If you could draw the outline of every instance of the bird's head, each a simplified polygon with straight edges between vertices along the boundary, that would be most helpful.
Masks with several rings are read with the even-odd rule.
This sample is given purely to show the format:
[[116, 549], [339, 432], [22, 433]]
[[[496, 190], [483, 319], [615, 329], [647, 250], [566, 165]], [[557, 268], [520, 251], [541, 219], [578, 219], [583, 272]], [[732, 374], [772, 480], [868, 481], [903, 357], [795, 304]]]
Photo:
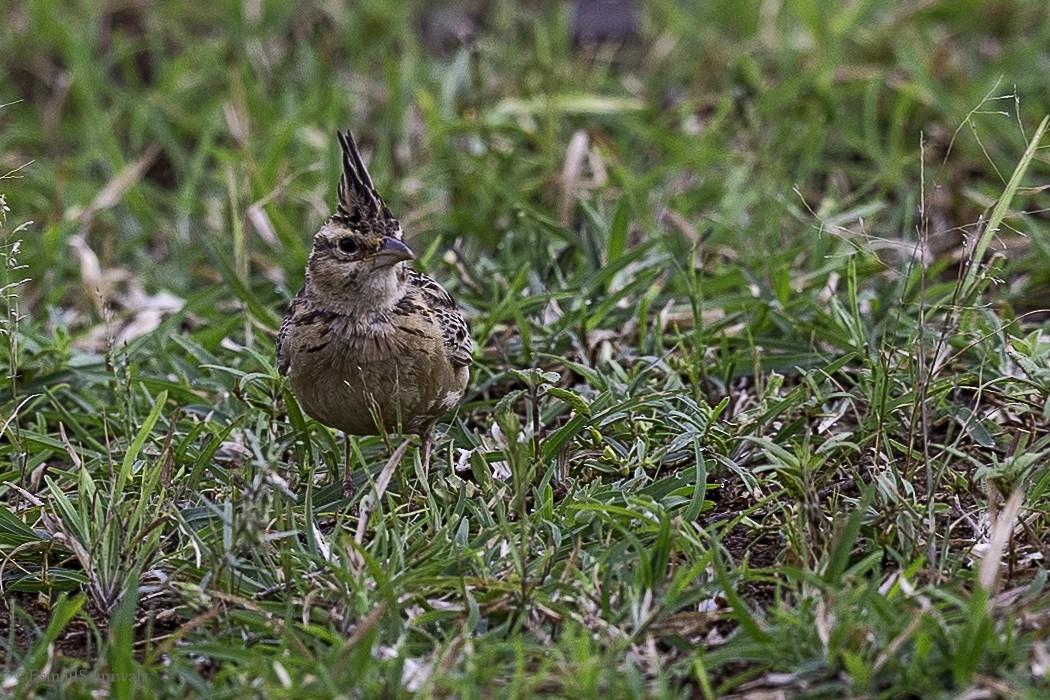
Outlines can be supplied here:
[[336, 212], [315, 235], [307, 266], [307, 284], [324, 305], [333, 309], [387, 309], [400, 298], [405, 282], [407, 264], [416, 256], [402, 240], [403, 234], [401, 227], [376, 191], [351, 134], [347, 132], [338, 134], [342, 152], [343, 173], [339, 184], [339, 199]]

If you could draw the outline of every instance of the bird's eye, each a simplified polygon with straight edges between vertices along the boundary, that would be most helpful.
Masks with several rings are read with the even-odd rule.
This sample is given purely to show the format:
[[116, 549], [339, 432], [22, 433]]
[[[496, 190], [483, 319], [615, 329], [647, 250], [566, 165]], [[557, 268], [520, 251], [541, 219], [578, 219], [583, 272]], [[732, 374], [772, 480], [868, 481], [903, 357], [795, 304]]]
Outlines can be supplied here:
[[351, 255], [357, 251], [357, 243], [351, 238], [347, 237], [339, 240], [338, 247], [342, 252]]

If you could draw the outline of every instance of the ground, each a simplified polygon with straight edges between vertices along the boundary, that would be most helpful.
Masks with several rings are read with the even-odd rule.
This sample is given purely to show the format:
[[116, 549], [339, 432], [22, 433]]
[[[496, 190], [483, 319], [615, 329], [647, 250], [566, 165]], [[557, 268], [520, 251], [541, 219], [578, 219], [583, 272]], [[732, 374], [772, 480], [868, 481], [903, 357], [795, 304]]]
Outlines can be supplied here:
[[[1046, 549], [1050, 382], [1050, 245], [1045, 76], [1050, 73], [1050, 9], [1020, 0], [907, 3], [612, 3], [576, 2], [320, 3], [63, 3], [28, 0], [10, 9], [0, 40], [0, 240], [4, 264], [0, 404], [0, 686], [18, 696], [322, 697], [375, 695], [626, 697], [1040, 697], [1048, 693]], [[312, 234], [334, 210], [339, 164], [335, 129], [353, 129], [375, 180], [426, 271], [460, 301], [478, 348], [466, 400], [442, 422], [428, 478], [413, 442], [369, 520], [341, 495], [342, 437], [304, 416], [275, 367], [274, 334], [301, 280]], [[400, 436], [353, 441], [359, 499], [367, 496]]]

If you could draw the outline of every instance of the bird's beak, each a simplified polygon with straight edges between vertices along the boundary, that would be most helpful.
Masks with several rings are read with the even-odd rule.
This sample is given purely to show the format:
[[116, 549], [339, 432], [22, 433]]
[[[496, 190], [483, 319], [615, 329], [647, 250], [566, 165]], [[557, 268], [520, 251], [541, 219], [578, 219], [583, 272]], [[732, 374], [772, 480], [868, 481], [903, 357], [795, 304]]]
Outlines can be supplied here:
[[415, 255], [402, 241], [390, 236], [386, 236], [380, 249], [377, 253], [372, 256], [373, 266], [377, 268], [389, 267], [399, 262], [414, 259]]

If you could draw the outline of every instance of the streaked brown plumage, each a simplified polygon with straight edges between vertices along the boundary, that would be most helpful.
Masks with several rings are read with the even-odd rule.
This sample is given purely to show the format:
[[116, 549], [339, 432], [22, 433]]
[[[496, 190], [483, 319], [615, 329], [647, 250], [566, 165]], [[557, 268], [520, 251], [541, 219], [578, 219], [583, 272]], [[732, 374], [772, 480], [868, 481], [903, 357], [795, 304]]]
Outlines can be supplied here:
[[[307, 266], [305, 285], [293, 301], [279, 334], [277, 348], [278, 370], [289, 377], [293, 391], [308, 416], [350, 435], [402, 432], [421, 435], [424, 469], [428, 468], [431, 431], [441, 415], [459, 404], [467, 385], [472, 349], [468, 328], [454, 300], [438, 283], [408, 266], [414, 255], [402, 240], [402, 228], [377, 193], [350, 132], [338, 134], [343, 166], [337, 211], [315, 235]], [[351, 494], [348, 445], [344, 491]]]

